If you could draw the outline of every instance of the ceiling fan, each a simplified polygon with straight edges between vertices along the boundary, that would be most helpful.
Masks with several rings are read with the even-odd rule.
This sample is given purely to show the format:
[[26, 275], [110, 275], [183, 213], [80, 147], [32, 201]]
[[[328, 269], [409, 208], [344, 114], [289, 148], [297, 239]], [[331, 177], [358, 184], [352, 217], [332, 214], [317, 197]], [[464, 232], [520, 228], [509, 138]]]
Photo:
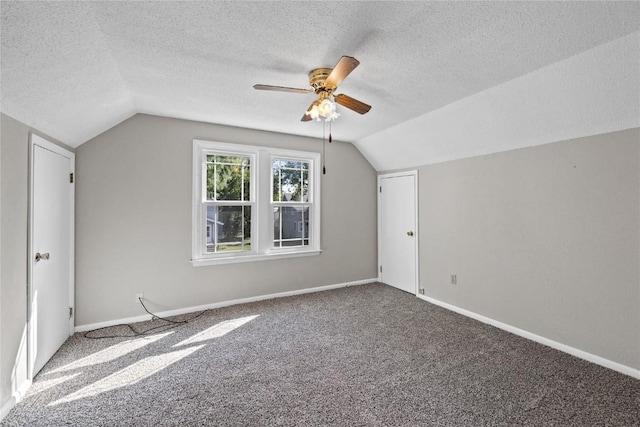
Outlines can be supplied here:
[[310, 121], [313, 119], [319, 120], [323, 118], [328, 121], [335, 119], [339, 115], [335, 110], [335, 104], [339, 104], [360, 114], [366, 114], [371, 108], [371, 106], [353, 98], [343, 94], [334, 94], [339, 84], [359, 65], [359, 61], [352, 57], [346, 56], [342, 56], [334, 68], [318, 68], [311, 71], [308, 76], [311, 89], [294, 88], [288, 87], [257, 84], [252, 87], [258, 90], [267, 90], [307, 94], [314, 93], [318, 96], [311, 104], [301, 119], [301, 121]]

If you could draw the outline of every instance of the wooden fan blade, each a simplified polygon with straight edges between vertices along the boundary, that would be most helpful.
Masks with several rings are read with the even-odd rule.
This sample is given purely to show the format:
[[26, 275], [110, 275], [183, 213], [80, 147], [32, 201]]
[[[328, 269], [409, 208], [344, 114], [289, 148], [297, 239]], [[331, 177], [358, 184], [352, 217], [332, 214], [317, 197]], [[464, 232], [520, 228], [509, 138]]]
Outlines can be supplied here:
[[368, 112], [371, 108], [371, 106], [353, 98], [343, 94], [334, 95], [334, 99], [336, 103], [352, 110], [360, 114], [364, 114]]
[[313, 93], [313, 91], [309, 89], [293, 88], [289, 87], [275, 86], [269, 85], [257, 84], [252, 87], [258, 90], [263, 90], [276, 91], [296, 93], [302, 93], [304, 94]]
[[331, 88], [335, 89], [359, 64], [358, 60], [352, 57], [346, 56], [342, 56], [325, 81], [325, 87]]
[[301, 121], [305, 122], [307, 121], [311, 121], [312, 119], [311, 115], [307, 114], [307, 111], [310, 111], [312, 108], [317, 102], [317, 100], [316, 100], [312, 102], [305, 112], [306, 113], [302, 116]]

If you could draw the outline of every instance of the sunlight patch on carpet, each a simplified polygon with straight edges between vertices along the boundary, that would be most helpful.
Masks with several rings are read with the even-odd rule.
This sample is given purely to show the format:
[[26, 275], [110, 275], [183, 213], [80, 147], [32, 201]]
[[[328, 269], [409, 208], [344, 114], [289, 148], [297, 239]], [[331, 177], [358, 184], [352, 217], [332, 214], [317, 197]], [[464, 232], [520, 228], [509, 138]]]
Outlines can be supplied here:
[[174, 347], [178, 347], [197, 343], [221, 337], [258, 317], [260, 315], [255, 315], [224, 321], [219, 323], [173, 346]]
[[133, 385], [164, 369], [185, 357], [204, 347], [204, 345], [149, 357], [145, 358], [117, 372], [91, 384], [63, 398], [49, 404], [48, 406], [52, 406], [98, 395], [110, 391]]
[[51, 388], [73, 379], [81, 375], [81, 371], [70, 375], [66, 375], [55, 378], [34, 382], [32, 387], [29, 391], [32, 396], [45, 391]]
[[49, 372], [46, 375], [95, 365], [112, 361], [152, 343], [168, 336], [174, 332], [170, 332], [151, 336], [138, 338], [116, 344], [107, 348]]

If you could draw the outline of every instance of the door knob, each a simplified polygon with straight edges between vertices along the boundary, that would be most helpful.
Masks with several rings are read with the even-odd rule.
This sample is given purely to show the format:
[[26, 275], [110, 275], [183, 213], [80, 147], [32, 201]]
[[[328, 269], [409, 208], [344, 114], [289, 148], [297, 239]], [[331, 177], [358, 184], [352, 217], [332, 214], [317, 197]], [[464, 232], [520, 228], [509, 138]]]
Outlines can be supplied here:
[[414, 235], [413, 231], [408, 231], [410, 232], [407, 232], [408, 237], [409, 236], [413, 236]]
[[35, 261], [38, 262], [41, 260], [47, 260], [50, 258], [50, 254], [48, 253], [40, 254], [38, 251], [35, 256]]

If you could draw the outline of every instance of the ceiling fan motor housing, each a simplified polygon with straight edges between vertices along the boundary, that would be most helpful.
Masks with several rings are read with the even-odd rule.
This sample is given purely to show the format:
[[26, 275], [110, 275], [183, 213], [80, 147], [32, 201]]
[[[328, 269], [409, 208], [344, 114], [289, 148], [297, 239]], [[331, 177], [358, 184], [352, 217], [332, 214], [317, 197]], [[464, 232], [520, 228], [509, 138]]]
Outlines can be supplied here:
[[336, 89], [333, 87], [326, 87], [325, 82], [332, 70], [331, 68], [318, 68], [313, 70], [309, 74], [309, 84], [315, 91], [318, 95], [321, 92], [330, 92]]

